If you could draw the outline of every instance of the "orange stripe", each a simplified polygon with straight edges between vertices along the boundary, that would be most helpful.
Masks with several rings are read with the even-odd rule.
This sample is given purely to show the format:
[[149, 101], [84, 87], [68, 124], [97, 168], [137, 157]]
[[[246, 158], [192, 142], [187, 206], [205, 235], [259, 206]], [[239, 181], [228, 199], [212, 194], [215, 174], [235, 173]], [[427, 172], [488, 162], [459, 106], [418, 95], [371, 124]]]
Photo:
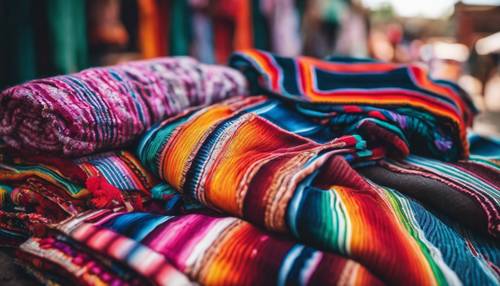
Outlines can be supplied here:
[[261, 52], [257, 50], [251, 50], [244, 52], [245, 55], [251, 57], [261, 68], [270, 79], [273, 91], [279, 91], [279, 77], [278, 72], [276, 68], [269, 60], [266, 56], [266, 53]]
[[179, 130], [170, 141], [168, 147], [164, 149], [160, 157], [162, 161], [160, 164], [160, 174], [163, 174], [163, 178], [171, 184], [175, 188], [179, 190], [182, 188], [182, 180], [184, 177], [184, 170], [190, 167], [189, 161], [190, 157], [200, 145], [202, 140], [207, 134], [213, 126], [232, 115], [234, 111], [229, 106], [223, 105], [216, 105], [203, 111], [197, 117], [196, 113], [193, 118], [189, 120], [181, 126]]
[[[369, 193], [337, 186], [331, 189], [338, 194], [347, 212], [351, 231], [350, 240], [350, 256], [359, 261], [377, 274], [389, 273], [388, 269], [398, 269], [392, 272], [391, 283], [401, 284], [407, 281], [411, 281], [417, 285], [436, 285], [437, 283], [429, 263], [414, 239], [408, 234], [391, 209], [380, 195], [374, 191]], [[400, 267], [400, 265], [411, 265], [411, 267]], [[382, 277], [383, 281], [389, 277]]]
[[302, 56], [297, 58], [299, 63], [317, 67], [326, 70], [330, 71], [343, 72], [384, 72], [393, 70], [402, 66], [397, 64], [381, 63], [368, 63], [344, 64], [326, 61], [309, 57]]
[[322, 95], [315, 92], [312, 78], [313, 70], [311, 65], [300, 63], [299, 66], [304, 74], [304, 81], [302, 85], [304, 92], [312, 102], [330, 102], [352, 104], [350, 103], [377, 104], [379, 103], [408, 105], [409, 101], [413, 105], [451, 119], [460, 127], [460, 131], [465, 130], [465, 124], [462, 117], [458, 115], [455, 111], [451, 111], [447, 106], [441, 106], [437, 107], [437, 105], [431, 103], [427, 100], [419, 99], [415, 97], [401, 96], [395, 96], [389, 99], [377, 99], [376, 103], [374, 102], [373, 98], [364, 96], [364, 98], [356, 98], [355, 94], [344, 95], [335, 93], [335, 96]]

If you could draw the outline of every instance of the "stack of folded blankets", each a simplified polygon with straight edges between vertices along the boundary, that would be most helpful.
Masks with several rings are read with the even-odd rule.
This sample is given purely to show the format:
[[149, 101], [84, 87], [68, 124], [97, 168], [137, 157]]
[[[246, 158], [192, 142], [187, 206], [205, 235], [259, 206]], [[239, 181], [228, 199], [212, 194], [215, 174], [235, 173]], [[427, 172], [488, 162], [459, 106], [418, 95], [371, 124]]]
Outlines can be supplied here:
[[32, 81], [3, 91], [0, 96], [0, 229], [0, 245], [15, 248], [16, 261], [45, 284], [112, 285], [422, 285], [500, 285], [500, 158], [472, 155], [466, 134], [476, 112], [464, 91], [453, 83], [429, 79], [423, 67], [335, 58], [321, 60], [305, 57], [287, 58], [254, 49], [233, 53], [228, 67], [207, 65], [185, 57], [156, 59], [85, 70], [79, 73]]

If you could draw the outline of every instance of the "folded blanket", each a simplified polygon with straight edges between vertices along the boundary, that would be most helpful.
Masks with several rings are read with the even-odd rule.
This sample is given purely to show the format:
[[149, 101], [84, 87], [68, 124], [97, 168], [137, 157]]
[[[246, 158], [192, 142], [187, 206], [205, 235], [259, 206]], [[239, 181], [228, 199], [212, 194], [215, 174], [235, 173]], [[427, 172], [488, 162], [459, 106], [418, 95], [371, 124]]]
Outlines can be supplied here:
[[[410, 281], [416, 285], [474, 283], [495, 284], [497, 261], [488, 261], [497, 257], [498, 251], [494, 247], [484, 256], [477, 255], [456, 232], [418, 204], [389, 189], [381, 187], [364, 179], [347, 163], [377, 158], [384, 154], [377, 149], [368, 149], [364, 140], [358, 134], [336, 138], [322, 124], [297, 115], [294, 106], [281, 101], [261, 96], [233, 99], [201, 109], [189, 110], [154, 127], [145, 134], [138, 146], [137, 155], [144, 165], [178, 191], [217, 211], [236, 216], [273, 231], [291, 235], [307, 244], [349, 257], [362, 265], [384, 282], [390, 284], [404, 284]], [[449, 248], [450, 242], [457, 246]]]
[[0, 211], [0, 218], [5, 221], [8, 216], [9, 222], [1, 226], [8, 231], [29, 234], [35, 226], [39, 224], [39, 220], [24, 219], [27, 214], [37, 215], [44, 219], [43, 223], [54, 223], [75, 216], [83, 211], [96, 208], [108, 208], [123, 207], [129, 210], [143, 209], [143, 202], [151, 199], [150, 191], [158, 182], [156, 178], [141, 165], [134, 155], [126, 151], [117, 151], [98, 154], [71, 160], [44, 156], [19, 157], [15, 152], [5, 152], [0, 161]]
[[[42, 260], [54, 261], [61, 260], [57, 255], [45, 253], [53, 253], [55, 248], [68, 253], [67, 258], [68, 262], [60, 263], [58, 267], [71, 271], [73, 276], [79, 275], [80, 271], [73, 271], [71, 263], [75, 256], [74, 252], [87, 252], [85, 264], [90, 264], [92, 255], [120, 262], [157, 285], [176, 285], [179, 281], [177, 277], [172, 277], [169, 266], [182, 272], [194, 282], [204, 285], [333, 285], [341, 284], [358, 285], [382, 285], [381, 281], [360, 264], [341, 256], [321, 251], [292, 241], [284, 237], [276, 236], [262, 231], [248, 223], [235, 218], [196, 214], [176, 216], [165, 216], [139, 212], [127, 213], [102, 210], [84, 214], [58, 226], [55, 234], [44, 239], [31, 239], [21, 246], [21, 253], [28, 253]], [[103, 271], [94, 274], [102, 278]], [[64, 243], [69, 239], [75, 243]]]
[[450, 163], [412, 155], [402, 161], [388, 160], [382, 160], [375, 165], [358, 170], [364, 175], [379, 184], [396, 189], [408, 196], [413, 197], [424, 203], [429, 207], [442, 213], [474, 229], [489, 233], [497, 238], [500, 234], [500, 167], [493, 162], [482, 159], [466, 160]]
[[430, 80], [423, 68], [413, 65], [402, 65], [374, 62], [341, 62], [337, 60], [323, 61], [307, 57], [287, 58], [256, 50], [250, 50], [236, 53], [230, 58], [230, 65], [244, 73], [248, 80], [252, 94], [271, 94], [297, 103], [297, 109], [309, 116], [321, 119], [341, 135], [356, 132], [361, 134], [370, 142], [383, 141], [393, 155], [402, 157], [412, 153], [429, 156], [443, 160], [453, 160], [467, 157], [468, 151], [466, 136], [466, 126], [471, 124], [474, 108], [465, 93], [456, 85], [449, 82]]
[[42, 152], [46, 154], [80, 156], [101, 150], [125, 145], [138, 136], [153, 124], [188, 107], [207, 104], [235, 95], [245, 94], [245, 81], [242, 75], [230, 68], [200, 64], [192, 58], [180, 57], [133, 62], [109, 67], [88, 69], [76, 74], [60, 76], [36, 80], [7, 89], [0, 94], [0, 137], [9, 145], [25, 152]]

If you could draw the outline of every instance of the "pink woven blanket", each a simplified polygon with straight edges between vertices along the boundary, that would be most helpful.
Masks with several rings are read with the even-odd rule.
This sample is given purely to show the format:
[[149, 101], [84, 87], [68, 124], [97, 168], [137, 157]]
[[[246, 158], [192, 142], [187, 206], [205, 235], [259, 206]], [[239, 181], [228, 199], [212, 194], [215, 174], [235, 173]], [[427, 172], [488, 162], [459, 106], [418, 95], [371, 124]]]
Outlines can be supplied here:
[[88, 69], [78, 73], [31, 81], [5, 90], [0, 95], [0, 138], [12, 147], [28, 152], [47, 153], [67, 156], [88, 154], [98, 150], [122, 146], [133, 140], [153, 124], [188, 107], [209, 104], [231, 96], [246, 94], [246, 83], [244, 77], [237, 71], [227, 67], [204, 65], [191, 58], [185, 57], [176, 57], [134, 62], [108, 67]]

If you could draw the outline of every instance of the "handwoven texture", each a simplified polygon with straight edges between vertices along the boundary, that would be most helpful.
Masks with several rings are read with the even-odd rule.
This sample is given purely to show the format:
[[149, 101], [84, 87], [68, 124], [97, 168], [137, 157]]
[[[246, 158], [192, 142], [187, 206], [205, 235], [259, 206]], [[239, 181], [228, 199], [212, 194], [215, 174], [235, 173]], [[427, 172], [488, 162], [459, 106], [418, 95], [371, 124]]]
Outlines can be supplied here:
[[409, 152], [445, 160], [454, 160], [468, 157], [468, 147], [466, 137], [466, 127], [471, 124], [474, 109], [464, 92], [456, 85], [450, 82], [436, 81], [429, 79], [424, 69], [415, 65], [403, 65], [375, 62], [343, 62], [338, 59], [324, 61], [307, 57], [286, 58], [257, 50], [250, 50], [235, 53], [230, 60], [230, 65], [244, 73], [250, 84], [250, 89], [253, 94], [268, 94], [295, 101], [305, 114], [325, 121], [341, 135], [359, 131], [368, 140], [373, 139], [382, 140], [391, 145], [390, 152], [399, 157], [405, 157]]
[[[391, 189], [383, 188], [365, 179], [348, 164], [381, 158], [383, 149], [370, 149], [360, 135], [351, 135], [335, 138], [322, 124], [310, 120], [297, 113], [295, 106], [262, 96], [258, 97], [237, 98], [204, 108], [187, 111], [158, 125], [147, 132], [139, 143], [137, 154], [144, 165], [179, 192], [213, 209], [231, 216], [236, 216], [269, 230], [292, 236], [310, 245], [346, 256], [358, 262], [384, 282], [390, 284], [403, 284], [409, 281], [417, 285], [469, 283], [480, 280], [487, 284], [492, 282], [495, 262], [482, 261], [496, 258], [495, 250], [490, 250], [493, 255], [477, 258], [467, 252], [448, 247], [452, 241], [459, 248], [467, 247], [467, 242], [452, 229], [419, 205]], [[481, 268], [482, 262], [493, 266], [488, 269]], [[444, 256], [434, 255], [439, 251]], [[474, 265], [474, 271], [468, 271]]]
[[449, 163], [412, 155], [404, 160], [399, 161], [391, 160], [385, 160], [378, 162], [377, 166], [365, 168], [360, 170], [363, 175], [382, 185], [397, 189], [404, 194], [417, 199], [436, 211], [445, 214], [469, 227], [498, 237], [500, 233], [500, 167], [493, 162], [482, 159], [472, 159]]
[[[370, 62], [285, 58], [259, 51], [248, 51], [235, 54], [230, 61], [234, 68], [206, 66], [188, 58], [170, 58], [88, 70], [78, 74], [35, 81], [7, 90], [0, 97], [1, 127], [14, 133], [0, 137], [0, 245], [18, 247], [16, 258], [43, 283], [67, 285], [403, 285], [498, 285], [500, 258], [498, 245], [500, 170], [496, 162], [469, 155], [465, 133], [475, 111], [460, 89], [451, 83], [430, 80], [420, 67]], [[246, 81], [253, 95], [245, 94]], [[490, 147], [483, 150], [482, 155], [491, 155]], [[1, 146], [2, 139], [11, 147]]]
[[[206, 285], [330, 285], [346, 283], [353, 285], [382, 285], [381, 281], [360, 264], [336, 254], [328, 253], [297, 243], [289, 239], [267, 233], [237, 218], [195, 214], [176, 216], [165, 216], [139, 212], [129, 213], [114, 213], [110, 211], [98, 211], [80, 216], [56, 228], [76, 242], [80, 249], [89, 249], [106, 257], [119, 260], [158, 285], [171, 285], [178, 282], [170, 277], [171, 273], [163, 270], [169, 266], [183, 273], [195, 283]], [[45, 241], [32, 240], [21, 245], [21, 251], [33, 253], [46, 260], [57, 260], [58, 256], [46, 253], [57, 245], [46, 247], [41, 251], [33, 248]], [[68, 260], [75, 259], [69, 254]]]
[[[115, 151], [83, 157], [74, 160], [33, 155], [29, 158], [21, 158], [13, 154], [9, 156], [5, 155], [0, 162], [0, 216], [2, 230], [11, 232], [0, 236], [0, 245], [3, 241], [4, 236], [10, 245], [17, 235], [22, 239], [24, 235], [31, 234], [32, 230], [41, 220], [45, 223], [56, 223], [90, 209], [122, 207], [131, 210], [143, 209], [143, 202], [151, 199], [151, 189], [159, 182], [150, 172], [146, 170], [132, 153], [125, 151]], [[37, 219], [26, 219], [29, 215], [38, 216]]]
[[245, 80], [239, 72], [227, 67], [205, 65], [186, 57], [178, 57], [134, 62], [109, 67], [88, 69], [76, 74], [59, 76], [45, 79], [36, 80], [7, 89], [0, 94], [0, 138], [13, 147], [25, 152], [80, 156], [100, 150], [122, 146], [129, 143], [153, 124], [188, 107], [208, 104], [232, 96], [245, 94]]

